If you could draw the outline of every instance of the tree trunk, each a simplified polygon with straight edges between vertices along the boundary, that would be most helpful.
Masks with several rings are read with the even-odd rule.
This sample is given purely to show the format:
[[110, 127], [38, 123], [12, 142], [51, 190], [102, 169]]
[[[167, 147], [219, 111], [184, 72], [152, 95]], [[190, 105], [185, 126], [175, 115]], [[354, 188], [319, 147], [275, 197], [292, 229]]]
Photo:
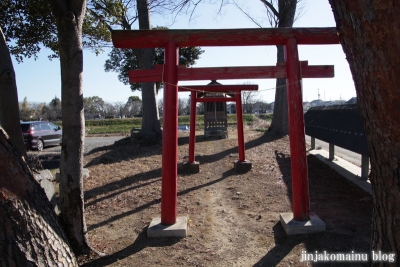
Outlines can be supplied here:
[[26, 157], [26, 151], [24, 145], [20, 123], [19, 107], [15, 74], [9, 50], [6, 43], [4, 35], [0, 26], [0, 29], [0, 102], [0, 124], [9, 135], [11, 140], [14, 144], [20, 153], [22, 155]]
[[[288, 118], [287, 93], [286, 81], [285, 77], [280, 79], [277, 79], [276, 84], [275, 102], [272, 121], [271, 125], [269, 130], [271, 135], [288, 135], [289, 131]], [[298, 0], [279, 0], [278, 5], [279, 18], [278, 19], [278, 28], [283, 27], [293, 27], [294, 19], [296, 11], [296, 7]], [[284, 50], [283, 46], [277, 46], [277, 62], [285, 62], [284, 55]]]
[[[142, 93], [142, 132], [156, 133], [157, 139], [161, 138], [161, 126], [159, 120], [159, 116], [157, 104], [157, 94], [156, 85], [153, 81], [153, 83], [141, 83]], [[139, 29], [151, 29], [151, 25], [150, 21], [148, 1], [146, 0], [137, 0], [137, 7], [139, 19]], [[138, 49], [138, 53], [139, 69], [154, 69], [154, 49]]]
[[78, 266], [75, 257], [70, 248], [66, 237], [58, 221], [53, 208], [46, 196], [44, 191], [36, 181], [25, 162], [17, 151], [8, 137], [0, 126], [0, 237], [0, 266]]
[[67, 235], [73, 249], [76, 254], [86, 254], [90, 252], [90, 248], [87, 238], [87, 231], [84, 216], [84, 202], [82, 172], [83, 165], [84, 135], [85, 131], [84, 126], [83, 93], [82, 88], [83, 62], [82, 39], [82, 23], [85, 12], [86, 0], [66, 1], [51, 0], [52, 11], [55, 18], [57, 27], [60, 58], [61, 72], [62, 117], [63, 127], [62, 147], [60, 165], [61, 180], [60, 183], [60, 211]]
[[[398, 258], [400, 254], [400, 122], [399, 96], [400, 72], [400, 58], [397, 54], [400, 50], [400, 31], [399, 22], [400, 6], [397, 1], [350, 1], [330, 0], [337, 25], [342, 45], [351, 69], [357, 92], [359, 109], [364, 121], [371, 162], [371, 172], [370, 177], [373, 193], [374, 203], [372, 221], [372, 227], [371, 250], [394, 253]], [[374, 266], [388, 266], [390, 263], [372, 262]]]
[[[288, 118], [287, 93], [286, 78], [280, 78], [276, 80], [275, 102], [274, 107], [272, 122], [269, 130], [271, 135], [280, 135], [278, 136], [288, 135], [289, 131]], [[277, 62], [285, 62], [284, 57], [284, 46], [277, 46]]]

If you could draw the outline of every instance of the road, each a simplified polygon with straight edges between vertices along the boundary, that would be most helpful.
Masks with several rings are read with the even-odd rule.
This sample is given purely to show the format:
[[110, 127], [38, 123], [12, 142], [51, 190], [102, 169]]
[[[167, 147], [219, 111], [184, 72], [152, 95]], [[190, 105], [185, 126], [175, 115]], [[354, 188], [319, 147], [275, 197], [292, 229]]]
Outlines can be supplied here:
[[[119, 140], [125, 138], [125, 136], [110, 136], [106, 137], [85, 137], [85, 143], [84, 154], [88, 153], [92, 150], [99, 147], [106, 146], [114, 144], [114, 142]], [[361, 155], [342, 148], [335, 146], [335, 155], [358, 166], [361, 166]], [[320, 140], [316, 139], [316, 148], [320, 147], [322, 149], [329, 151], [329, 144]], [[61, 146], [55, 146], [53, 147], [48, 147], [44, 149], [42, 153], [55, 152], [61, 153]], [[306, 141], [310, 146], [311, 142], [311, 138], [308, 136], [306, 136]]]
[[[335, 146], [335, 156], [341, 157], [341, 158], [358, 166], [361, 166], [361, 155], [345, 149]], [[324, 150], [329, 151], [329, 144], [320, 140], [316, 139], [315, 141], [315, 145], [316, 149], [320, 148]], [[306, 141], [310, 146], [311, 144], [311, 137], [306, 135]]]
[[[114, 142], [119, 140], [125, 138], [125, 136], [110, 136], [106, 137], [87, 137], [85, 138], [84, 151], [85, 154], [96, 148], [110, 145], [114, 144]], [[52, 147], [47, 147], [40, 153], [51, 153], [49, 152], [61, 153], [61, 146], [54, 146]]]

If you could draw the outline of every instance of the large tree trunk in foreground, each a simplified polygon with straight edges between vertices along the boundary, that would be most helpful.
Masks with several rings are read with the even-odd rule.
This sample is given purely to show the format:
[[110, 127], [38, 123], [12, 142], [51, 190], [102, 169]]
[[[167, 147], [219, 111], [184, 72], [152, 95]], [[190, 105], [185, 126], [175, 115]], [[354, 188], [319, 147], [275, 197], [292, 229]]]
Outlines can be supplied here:
[[66, 237], [58, 221], [53, 208], [46, 196], [44, 191], [36, 181], [19, 153], [17, 153], [10, 140], [0, 126], [0, 266], [78, 266], [75, 257], [70, 248]]
[[[161, 126], [159, 122], [159, 117], [157, 103], [157, 94], [156, 85], [153, 81], [153, 83], [141, 83], [142, 95], [142, 131], [152, 133], [150, 132], [156, 133], [157, 137], [161, 139]], [[137, 7], [139, 19], [139, 29], [151, 29], [148, 1], [146, 0], [137, 0]], [[138, 49], [138, 53], [139, 69], [154, 69], [154, 49]]]
[[[400, 97], [399, 87], [400, 83], [400, 58], [398, 54], [400, 50], [400, 29], [399, 25], [400, 5], [398, 1], [387, 1], [383, 0], [371, 1], [350, 1], [330, 0], [339, 32], [342, 46], [348, 60], [357, 91], [359, 108], [364, 121], [371, 160], [371, 171], [370, 178], [373, 191], [374, 203], [373, 211], [371, 249], [377, 251], [396, 253], [398, 264], [400, 253], [400, 111], [399, 107]], [[379, 265], [379, 261], [372, 264]]]
[[[282, 79], [277, 79], [276, 83], [275, 102], [274, 107], [273, 116], [270, 128], [270, 134], [275, 135], [289, 135], [288, 114], [287, 93], [286, 78], [280, 78]], [[293, 26], [296, 10], [298, 0], [278, 0], [278, 10], [279, 14], [278, 19], [278, 28], [285, 27], [291, 27]], [[284, 55], [284, 46], [277, 46], [277, 62], [285, 62]]]
[[20, 123], [19, 107], [17, 91], [16, 78], [9, 50], [6, 43], [4, 35], [0, 26], [0, 97], [0, 125], [6, 130], [15, 146], [21, 154], [21, 155], [26, 156], [26, 151], [24, 145]]
[[86, 254], [90, 252], [90, 248], [87, 238], [87, 231], [84, 216], [84, 202], [82, 172], [83, 164], [84, 136], [85, 130], [84, 126], [83, 93], [82, 87], [83, 65], [82, 36], [82, 24], [85, 12], [86, 4], [86, 0], [77, 0], [73, 1], [63, 0], [52, 0], [51, 3], [52, 12], [55, 18], [57, 27], [61, 70], [62, 108], [63, 134], [60, 167], [61, 178], [60, 185], [60, 211], [67, 235], [73, 249], [76, 254]]

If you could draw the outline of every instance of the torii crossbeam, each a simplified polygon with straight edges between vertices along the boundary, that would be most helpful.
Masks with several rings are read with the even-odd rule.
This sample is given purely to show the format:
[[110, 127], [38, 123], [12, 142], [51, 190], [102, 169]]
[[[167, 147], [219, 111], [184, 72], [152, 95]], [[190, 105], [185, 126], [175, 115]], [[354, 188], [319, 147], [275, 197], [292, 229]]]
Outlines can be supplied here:
[[[178, 94], [178, 80], [186, 75], [193, 78], [197, 74], [187, 74], [194, 70], [190, 69], [184, 70], [178, 67], [178, 47], [199, 46], [238, 46], [283, 45], [285, 49], [285, 68], [280, 65], [273, 67], [274, 71], [284, 69], [287, 80], [290, 141], [292, 176], [293, 217], [296, 222], [302, 223], [310, 220], [308, 178], [305, 141], [303, 109], [302, 103], [301, 80], [307, 71], [303, 72], [298, 53], [298, 44], [308, 45], [329, 44], [339, 44], [339, 39], [336, 28], [273, 28], [271, 29], [231, 29], [197, 30], [120, 30], [111, 32], [114, 46], [118, 48], [148, 48], [165, 47], [165, 64], [161, 70], [164, 84], [164, 109], [163, 132], [162, 180], [161, 225], [172, 225], [176, 223], [177, 201], [177, 180], [178, 114], [177, 110]], [[228, 74], [222, 78], [218, 77], [202, 76], [205, 80], [216, 79], [237, 79]], [[305, 227], [304, 233], [315, 232], [317, 228]], [[289, 223], [283, 222], [286, 232], [291, 235]], [[223, 69], [212, 69], [208, 74], [213, 75]], [[295, 234], [302, 233], [303, 230], [296, 230]], [[237, 71], [231, 68], [229, 72]], [[160, 75], [154, 72], [155, 77]], [[299, 229], [298, 225], [294, 229]]]

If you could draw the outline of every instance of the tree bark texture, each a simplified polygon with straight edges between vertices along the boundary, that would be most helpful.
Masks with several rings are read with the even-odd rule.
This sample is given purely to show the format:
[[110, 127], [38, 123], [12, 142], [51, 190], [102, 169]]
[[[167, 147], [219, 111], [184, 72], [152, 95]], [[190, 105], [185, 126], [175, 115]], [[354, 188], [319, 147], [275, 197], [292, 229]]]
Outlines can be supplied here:
[[[276, 80], [275, 102], [274, 107], [273, 116], [270, 128], [270, 134], [275, 135], [289, 135], [288, 113], [287, 94], [286, 78], [282, 78]], [[296, 9], [297, 4], [298, 0], [278, 0], [278, 10], [279, 16], [278, 21], [278, 28], [291, 27], [293, 26]], [[285, 62], [284, 55], [284, 46], [277, 46], [277, 62]]]
[[[398, 1], [386, 1], [382, 0], [370, 1], [350, 1], [330, 0], [337, 25], [342, 46], [348, 60], [355, 84], [360, 112], [364, 121], [371, 162], [371, 170], [370, 177], [373, 193], [374, 202], [372, 224], [371, 250], [396, 253], [398, 264], [400, 252], [400, 117], [399, 103], [400, 99], [399, 87], [400, 81], [400, 58], [398, 54], [400, 50], [400, 29], [399, 25], [400, 5]], [[386, 266], [385, 262], [372, 262], [373, 266]]]
[[89, 253], [90, 249], [87, 237], [87, 230], [84, 215], [84, 202], [82, 172], [83, 164], [84, 136], [85, 138], [82, 80], [83, 72], [82, 31], [82, 24], [85, 12], [86, 4], [86, 0], [77, 0], [73, 1], [63, 0], [51, 0], [52, 11], [55, 18], [57, 27], [61, 70], [61, 84], [63, 133], [60, 166], [61, 179], [60, 184], [60, 207], [61, 215], [65, 229], [71, 245], [76, 254], [85, 254]]
[[[157, 96], [156, 83], [152, 82], [148, 83], [141, 83], [142, 93], [142, 132], [151, 132], [156, 133], [157, 137], [161, 139], [161, 126], [159, 120], [159, 116], [157, 104]], [[137, 0], [137, 8], [139, 19], [139, 29], [143, 30], [147, 30], [151, 29], [149, 9], [148, 0]], [[153, 48], [147, 49], [137, 49], [138, 53], [139, 69], [154, 69], [154, 54], [155, 52]]]
[[17, 89], [16, 78], [10, 54], [9, 50], [6, 43], [4, 35], [0, 26], [0, 29], [0, 102], [0, 124], [9, 135], [11, 140], [18, 150], [20, 154], [26, 157], [26, 151], [24, 145], [20, 123], [19, 107]]
[[11, 142], [4, 130], [0, 126], [0, 266], [78, 266], [74, 255], [69, 245], [63, 230], [58, 221], [53, 208], [47, 198], [44, 191], [34, 177], [21, 156]]
[[[272, 120], [270, 128], [270, 135], [279, 135], [281, 136], [289, 134], [288, 115], [287, 94], [286, 78], [278, 78], [276, 81], [275, 100]], [[284, 46], [277, 46], [277, 62], [285, 62], [284, 55]]]

